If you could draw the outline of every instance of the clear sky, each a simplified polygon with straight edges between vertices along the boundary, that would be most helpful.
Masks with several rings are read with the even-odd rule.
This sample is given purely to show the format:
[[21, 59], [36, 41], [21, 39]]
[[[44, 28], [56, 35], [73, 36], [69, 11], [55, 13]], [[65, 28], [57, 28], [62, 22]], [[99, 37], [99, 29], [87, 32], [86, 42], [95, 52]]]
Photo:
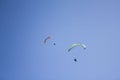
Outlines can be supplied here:
[[[0, 3], [0, 80], [120, 80], [120, 22], [120, 0], [1, 0]], [[85, 51], [81, 47], [77, 47], [70, 52], [67, 52], [67, 50], [72, 43], [82, 43], [86, 44], [87, 48]], [[49, 35], [52, 35], [52, 39], [48, 41], [46, 45], [43, 44], [43, 40]], [[78, 58], [78, 62], [73, 61], [74, 57]], [[53, 43], [57, 43], [54, 47]]]

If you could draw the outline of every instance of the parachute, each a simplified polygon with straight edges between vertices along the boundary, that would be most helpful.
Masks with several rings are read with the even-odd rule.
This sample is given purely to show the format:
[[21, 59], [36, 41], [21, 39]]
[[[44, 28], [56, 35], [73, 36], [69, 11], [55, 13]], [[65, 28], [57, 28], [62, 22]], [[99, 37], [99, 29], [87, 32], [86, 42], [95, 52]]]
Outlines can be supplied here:
[[48, 37], [44, 39], [44, 44], [48, 43], [47, 42], [47, 40], [51, 39], [51, 36], [48, 36]]
[[80, 46], [84, 49], [86, 49], [86, 45], [84, 44], [72, 44], [68, 50], [68, 53], [70, 51], [75, 47]]

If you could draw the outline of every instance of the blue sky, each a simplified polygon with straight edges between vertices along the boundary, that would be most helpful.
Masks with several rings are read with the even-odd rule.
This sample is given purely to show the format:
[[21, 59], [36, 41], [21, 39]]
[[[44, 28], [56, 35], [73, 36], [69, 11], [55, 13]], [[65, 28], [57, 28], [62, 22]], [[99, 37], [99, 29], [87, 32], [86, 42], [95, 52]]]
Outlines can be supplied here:
[[[120, 42], [120, 36], [119, 38], [120, 30], [120, 9], [119, 0], [45, 0], [47, 1], [41, 0], [29, 0], [31, 1], [23, 0], [0, 0], [0, 36], [1, 36], [0, 40], [1, 44], [0, 57], [0, 80], [119, 80], [120, 78], [120, 46], [119, 48]], [[79, 47], [77, 47], [68, 53], [67, 50], [72, 43], [85, 43], [87, 47], [86, 51]], [[43, 41], [48, 35], [52, 35], [52, 39], [48, 41], [47, 45], [43, 45]], [[78, 59], [77, 63], [73, 61], [74, 57]], [[56, 46], [53, 45], [54, 41], [56, 44]]]

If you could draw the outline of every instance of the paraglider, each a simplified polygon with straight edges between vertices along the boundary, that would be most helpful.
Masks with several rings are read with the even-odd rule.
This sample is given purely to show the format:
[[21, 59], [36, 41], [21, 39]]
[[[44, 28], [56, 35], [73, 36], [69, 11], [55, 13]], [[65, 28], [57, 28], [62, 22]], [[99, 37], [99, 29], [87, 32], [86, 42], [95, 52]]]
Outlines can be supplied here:
[[48, 43], [47, 42], [47, 40], [51, 39], [51, 36], [48, 36], [48, 37], [44, 39], [44, 44]]
[[70, 51], [75, 47], [80, 46], [84, 49], [86, 49], [86, 45], [84, 44], [72, 44], [68, 50], [68, 53]]
[[[47, 44], [48, 40], [52, 38], [53, 37], [49, 36], [44, 39], [44, 44]], [[56, 44], [54, 41], [53, 45], [55, 46]]]
[[[80, 46], [85, 50], [86, 49], [86, 45], [84, 44], [72, 44], [68, 50], [69, 53], [74, 47]], [[78, 59], [74, 58], [74, 61], [77, 62], [77, 60]]]

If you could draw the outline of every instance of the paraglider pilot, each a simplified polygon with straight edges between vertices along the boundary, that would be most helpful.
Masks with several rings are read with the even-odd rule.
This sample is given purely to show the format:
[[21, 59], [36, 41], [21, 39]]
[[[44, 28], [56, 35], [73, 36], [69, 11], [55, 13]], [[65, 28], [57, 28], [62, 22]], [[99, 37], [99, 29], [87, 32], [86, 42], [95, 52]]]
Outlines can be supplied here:
[[77, 62], [77, 59], [75, 57], [74, 61]]
[[52, 44], [55, 45], [56, 45], [56, 43]]

